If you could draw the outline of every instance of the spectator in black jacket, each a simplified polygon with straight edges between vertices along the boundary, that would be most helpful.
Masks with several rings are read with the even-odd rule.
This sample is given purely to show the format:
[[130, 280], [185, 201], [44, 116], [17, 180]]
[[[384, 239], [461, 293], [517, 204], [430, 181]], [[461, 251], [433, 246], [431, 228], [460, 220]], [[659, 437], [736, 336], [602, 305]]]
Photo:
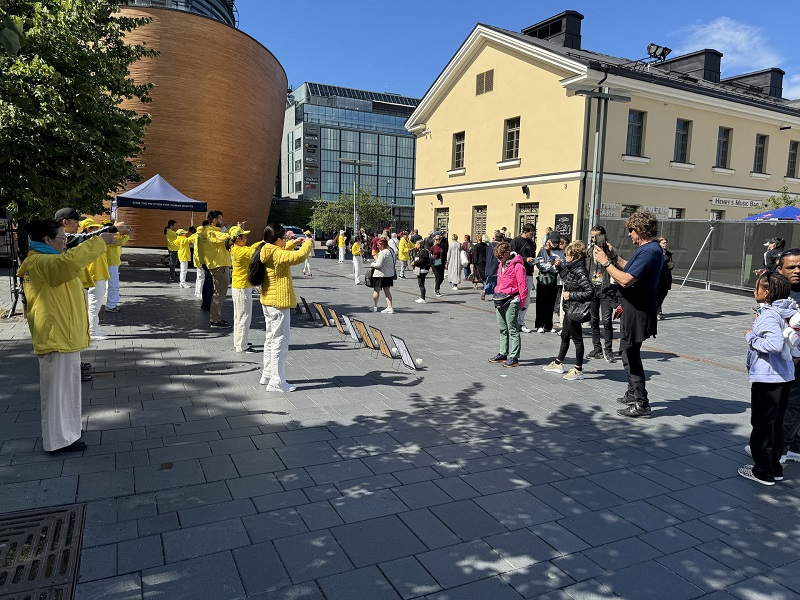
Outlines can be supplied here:
[[[528, 287], [529, 290], [533, 290], [533, 284], [534, 268], [536, 253], [536, 248], [534, 240], [535, 234], [535, 228], [533, 224], [525, 224], [520, 235], [513, 239], [510, 246], [512, 251], [522, 258], [525, 269]], [[518, 322], [521, 332], [528, 333], [533, 332], [525, 324], [526, 309], [520, 309], [518, 316]]]

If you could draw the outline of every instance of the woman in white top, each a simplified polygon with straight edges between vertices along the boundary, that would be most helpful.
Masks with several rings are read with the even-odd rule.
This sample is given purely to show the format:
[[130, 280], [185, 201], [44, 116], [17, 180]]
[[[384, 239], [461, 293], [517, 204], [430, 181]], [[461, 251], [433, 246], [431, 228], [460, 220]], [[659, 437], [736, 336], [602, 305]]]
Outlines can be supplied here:
[[384, 238], [380, 238], [377, 244], [378, 252], [372, 265], [374, 269], [373, 276], [373, 307], [369, 308], [371, 312], [377, 312], [377, 307], [381, 289], [383, 290], [387, 303], [387, 307], [380, 312], [389, 314], [393, 314], [391, 290], [395, 274], [395, 264], [396, 256], [388, 246], [388, 241]]
[[458, 234], [452, 234], [451, 240], [447, 253], [447, 272], [448, 280], [451, 285], [451, 290], [458, 291], [458, 285], [461, 281], [462, 270], [461, 255], [462, 248], [458, 241]]

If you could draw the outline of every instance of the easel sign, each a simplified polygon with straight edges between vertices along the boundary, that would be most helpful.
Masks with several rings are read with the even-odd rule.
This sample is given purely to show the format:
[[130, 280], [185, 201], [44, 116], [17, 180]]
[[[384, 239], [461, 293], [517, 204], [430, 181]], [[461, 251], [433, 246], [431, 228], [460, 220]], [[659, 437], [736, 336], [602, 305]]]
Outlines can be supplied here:
[[333, 308], [330, 308], [329, 310], [331, 318], [330, 319], [336, 327], [340, 334], [347, 334], [344, 330], [340, 320], [337, 314]]
[[354, 319], [353, 318], [352, 322], [355, 326], [365, 346], [371, 350], [376, 350], [375, 346], [366, 328], [365, 324], [361, 321]]
[[301, 296], [300, 298], [302, 303], [309, 318], [309, 320], [313, 322], [315, 319], [313, 313], [310, 308], [305, 298]]
[[330, 324], [321, 303], [313, 303], [313, 305], [324, 326], [329, 327]]
[[392, 340], [394, 345], [398, 350], [402, 363], [408, 368], [417, 371], [417, 365], [411, 356], [406, 344], [403, 339], [402, 339], [390, 334]]
[[342, 318], [348, 330], [351, 337], [355, 343], [359, 343], [360, 339], [357, 331], [354, 325], [349, 316], [343, 314]]
[[390, 350], [381, 331], [376, 328], [371, 326], [370, 330], [375, 340], [378, 344], [381, 353], [385, 356], [391, 359], [394, 359]]

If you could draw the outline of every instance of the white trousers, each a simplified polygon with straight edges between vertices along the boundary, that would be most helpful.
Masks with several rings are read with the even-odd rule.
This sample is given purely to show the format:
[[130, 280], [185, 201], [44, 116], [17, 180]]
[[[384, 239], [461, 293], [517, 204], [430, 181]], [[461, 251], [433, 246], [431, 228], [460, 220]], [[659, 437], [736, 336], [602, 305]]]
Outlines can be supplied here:
[[180, 261], [180, 284], [186, 284], [186, 279], [188, 271], [188, 261]]
[[107, 292], [107, 299], [105, 303], [107, 308], [116, 308], [120, 301], [119, 288], [119, 266], [108, 266], [110, 277], [108, 281]]
[[89, 331], [91, 336], [102, 335], [99, 323], [99, 312], [101, 308], [107, 285], [107, 280], [100, 280], [95, 282], [95, 287], [89, 289], [87, 298], [88, 308]]
[[344, 262], [345, 258], [345, 247], [339, 247], [339, 263]]
[[282, 309], [261, 305], [265, 319], [266, 333], [263, 356], [263, 362], [262, 381], [271, 387], [286, 387], [286, 379], [285, 368], [290, 336], [290, 309]]
[[311, 267], [310, 262], [308, 258], [306, 258], [302, 270], [303, 274], [312, 275]]
[[204, 284], [205, 278], [205, 273], [204, 268], [200, 267], [196, 269], [196, 276], [195, 297], [200, 298], [202, 297], [202, 289]]
[[354, 267], [354, 279], [355, 283], [359, 282], [361, 274], [361, 268], [363, 257], [361, 256], [354, 256], [352, 260]]
[[247, 346], [249, 333], [252, 317], [253, 299], [252, 292], [252, 288], [232, 288], [232, 297], [234, 313], [233, 322], [233, 334], [234, 348], [236, 352], [244, 352]]
[[44, 451], [53, 451], [70, 445], [81, 437], [81, 389], [80, 352], [63, 353], [59, 352], [52, 352], [47, 354], [38, 355], [40, 376], [41, 418], [43, 445]]

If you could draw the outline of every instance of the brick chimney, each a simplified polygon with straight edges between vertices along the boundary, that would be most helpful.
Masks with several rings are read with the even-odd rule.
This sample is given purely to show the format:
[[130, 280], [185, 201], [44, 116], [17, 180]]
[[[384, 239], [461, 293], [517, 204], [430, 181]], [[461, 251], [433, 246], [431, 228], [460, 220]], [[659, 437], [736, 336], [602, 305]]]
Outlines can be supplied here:
[[723, 79], [720, 83], [733, 83], [749, 87], [753, 91], [757, 91], [771, 97], [778, 98], [782, 98], [782, 83], [785, 72], [779, 68], [768, 68], [760, 71], [744, 74]]
[[568, 10], [526, 28], [521, 31], [522, 34], [539, 39], [547, 40], [562, 46], [573, 49], [580, 50], [581, 46], [581, 22], [584, 16], [576, 11]]
[[706, 49], [669, 59], [659, 63], [652, 63], [652, 65], [658, 69], [672, 73], [682, 74], [699, 79], [703, 79], [715, 83], [720, 83], [720, 78], [722, 53], [713, 49]]

